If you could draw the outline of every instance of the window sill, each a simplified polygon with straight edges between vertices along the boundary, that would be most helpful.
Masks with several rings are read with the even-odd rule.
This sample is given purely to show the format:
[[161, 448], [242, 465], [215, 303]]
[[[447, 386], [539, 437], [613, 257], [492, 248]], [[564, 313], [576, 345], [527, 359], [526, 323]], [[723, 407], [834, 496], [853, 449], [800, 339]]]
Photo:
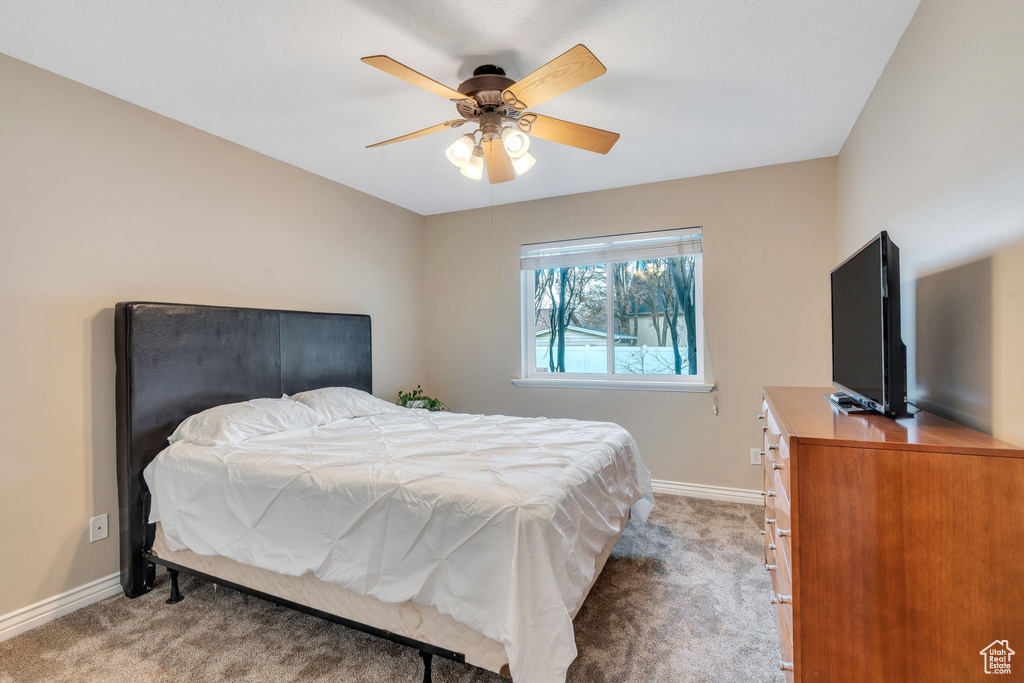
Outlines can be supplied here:
[[707, 393], [716, 389], [713, 383], [624, 380], [552, 378], [524, 378], [511, 380], [513, 385], [520, 387], [528, 387], [590, 389], [604, 389], [642, 391], [688, 392], [693, 393]]

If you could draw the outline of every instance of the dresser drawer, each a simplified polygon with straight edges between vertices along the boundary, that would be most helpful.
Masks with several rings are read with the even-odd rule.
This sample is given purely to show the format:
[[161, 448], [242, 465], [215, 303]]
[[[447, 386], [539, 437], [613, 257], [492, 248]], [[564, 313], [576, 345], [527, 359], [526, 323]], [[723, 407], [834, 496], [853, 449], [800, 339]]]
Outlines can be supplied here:
[[765, 545], [765, 568], [768, 574], [771, 585], [772, 595], [774, 596], [779, 593], [779, 580], [776, 567], [779, 561], [779, 557], [777, 551], [777, 544], [769, 528]]
[[[773, 604], [783, 604], [793, 608], [793, 594], [792, 581], [788, 559], [784, 552], [776, 552], [773, 556], [769, 551], [769, 560], [764, 567], [769, 575], [772, 591], [771, 595]], [[788, 628], [792, 631], [792, 608], [787, 615], [788, 621]]]
[[788, 575], [785, 571], [784, 566], [780, 561], [778, 570], [772, 572], [777, 579], [772, 583], [775, 590], [773, 597], [775, 604], [780, 639], [779, 640], [780, 662], [793, 663], [794, 659], [794, 606], [792, 602], [792, 589]]
[[781, 593], [785, 595], [792, 595], [792, 554], [785, 540], [777, 537], [769, 531], [765, 549], [766, 557], [766, 568], [769, 572], [775, 594]]
[[[770, 570], [772, 581], [772, 591], [771, 600], [775, 606], [779, 635], [780, 667], [784, 662], [788, 665], [793, 663], [794, 649], [794, 606], [791, 601], [792, 597], [791, 581], [782, 553], [775, 556], [775, 568]], [[783, 667], [783, 671], [791, 671]], [[790, 676], [786, 680], [793, 680]]]
[[[765, 555], [767, 564], [772, 564], [771, 557], [776, 556], [780, 553], [789, 551], [788, 546], [783, 543], [778, 534], [779, 516], [779, 508], [766, 505], [765, 508], [764, 525], [765, 535]], [[789, 517], [787, 513], [785, 518], [788, 524]]]
[[[771, 512], [777, 523], [778, 528], [792, 531], [792, 511], [788, 483], [784, 474], [779, 471], [770, 471], [769, 476], [769, 488], [766, 493], [774, 493], [773, 497], [765, 495], [772, 500]], [[793, 538], [789, 537], [784, 537], [791, 546]]]
[[793, 610], [791, 605], [779, 603], [777, 608], [780, 638], [779, 652], [780, 656], [779, 664], [781, 669], [785, 672], [787, 681], [792, 681], [795, 673], [793, 669], [794, 660], [793, 621]]
[[762, 401], [761, 419], [766, 432], [779, 436], [782, 434], [781, 426], [777, 418], [771, 410], [766, 401]]
[[774, 525], [768, 524], [767, 519], [772, 519], [766, 516], [766, 521], [764, 525], [764, 547], [765, 561], [766, 565], [775, 564], [776, 560], [776, 552], [778, 548], [778, 543], [774, 531]]
[[769, 518], [775, 520], [770, 533], [765, 536], [769, 538], [765, 548], [773, 551], [776, 561], [780, 568], [780, 571], [784, 572], [787, 578], [787, 585], [792, 586], [791, 578], [793, 574], [793, 545], [791, 536], [779, 533], [780, 529], [784, 532], [791, 530], [789, 513], [781, 507], [776, 510], [774, 518]]
[[792, 465], [788, 443], [779, 436], [768, 431], [764, 433], [763, 455], [762, 462], [767, 475], [773, 475], [774, 479], [766, 476], [766, 485], [776, 487], [781, 486], [787, 493], [791, 492], [790, 475]]
[[775, 487], [777, 485], [775, 481], [776, 479], [774, 472], [769, 465], [766, 465], [762, 456], [762, 493], [764, 497], [763, 501], [765, 509], [765, 517], [774, 517], [774, 510], [778, 493]]

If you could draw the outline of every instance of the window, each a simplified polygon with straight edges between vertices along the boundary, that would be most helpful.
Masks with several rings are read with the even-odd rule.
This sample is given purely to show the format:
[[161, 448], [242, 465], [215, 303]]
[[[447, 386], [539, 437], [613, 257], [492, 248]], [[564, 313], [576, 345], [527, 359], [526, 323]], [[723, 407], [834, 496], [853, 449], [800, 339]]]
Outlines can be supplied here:
[[523, 302], [523, 379], [514, 383], [524, 385], [598, 386], [676, 390], [711, 390], [703, 375], [704, 353], [702, 302], [702, 243], [700, 227], [656, 232], [524, 245], [521, 250]]

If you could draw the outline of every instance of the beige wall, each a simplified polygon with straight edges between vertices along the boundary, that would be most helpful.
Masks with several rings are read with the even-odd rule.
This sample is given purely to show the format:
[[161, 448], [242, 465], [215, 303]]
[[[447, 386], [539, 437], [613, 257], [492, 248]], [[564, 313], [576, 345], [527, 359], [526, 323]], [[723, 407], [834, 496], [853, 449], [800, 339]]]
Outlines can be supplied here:
[[[427, 217], [425, 238], [428, 383], [424, 385], [457, 411], [612, 420], [634, 433], [654, 478], [760, 490], [760, 468], [749, 465], [749, 448], [761, 443], [757, 419], [763, 384], [830, 384], [830, 348], [828, 274], [835, 257], [835, 159], [830, 158]], [[521, 373], [519, 248], [522, 243], [699, 225], [704, 227], [704, 281], [708, 347], [720, 391], [709, 394], [513, 387], [509, 381]], [[713, 400], [720, 400], [720, 415], [713, 415]]]
[[1024, 4], [1018, 0], [923, 0], [838, 157], [838, 259], [844, 258], [882, 229], [888, 230], [902, 252], [904, 339], [909, 348], [910, 394], [920, 405], [1024, 446], [1024, 343], [1024, 64]]
[[[423, 370], [422, 347], [415, 342], [422, 330], [422, 217], [0, 54], [0, 306], [3, 312], [0, 362], [0, 615], [117, 571], [117, 510], [114, 459], [112, 307], [117, 300], [149, 300], [367, 313], [373, 316], [375, 390], [391, 398], [400, 386], [414, 385]], [[108, 512], [111, 532], [106, 540], [88, 543], [88, 517]]]

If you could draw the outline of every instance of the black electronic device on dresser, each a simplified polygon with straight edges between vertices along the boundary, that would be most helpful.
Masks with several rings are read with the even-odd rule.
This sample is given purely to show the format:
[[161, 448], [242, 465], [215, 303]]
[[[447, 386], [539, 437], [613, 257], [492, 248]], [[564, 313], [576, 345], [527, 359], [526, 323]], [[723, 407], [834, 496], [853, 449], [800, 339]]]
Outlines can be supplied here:
[[891, 417], [907, 416], [906, 347], [901, 337], [900, 282], [899, 249], [884, 230], [874, 239], [840, 264], [831, 273], [833, 385], [840, 391], [825, 396], [844, 412], [876, 411]]

